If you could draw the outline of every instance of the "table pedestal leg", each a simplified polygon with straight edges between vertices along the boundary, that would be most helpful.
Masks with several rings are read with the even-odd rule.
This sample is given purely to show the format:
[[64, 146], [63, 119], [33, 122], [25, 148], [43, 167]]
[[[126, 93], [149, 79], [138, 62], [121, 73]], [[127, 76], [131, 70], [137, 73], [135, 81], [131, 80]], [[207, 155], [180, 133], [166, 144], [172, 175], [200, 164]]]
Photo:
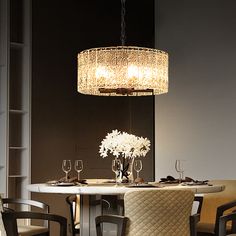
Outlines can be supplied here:
[[[95, 217], [99, 215], [106, 214], [122, 214], [123, 212], [123, 207], [119, 204], [121, 199], [117, 196], [111, 196], [91, 195], [81, 195], [80, 198], [80, 207], [81, 211], [80, 215], [80, 236], [95, 236], [96, 234]], [[103, 230], [104, 236], [111, 236], [116, 235], [116, 225], [112, 225], [108, 224], [110, 225], [105, 225], [103, 226]]]
[[89, 204], [89, 195], [81, 195], [80, 198], [80, 235], [83, 236], [89, 236], [90, 234], [90, 223]]
[[80, 236], [92, 236], [96, 235], [95, 217], [102, 214], [102, 207], [100, 203], [101, 196], [99, 195], [81, 195], [80, 208], [81, 209], [80, 216]]

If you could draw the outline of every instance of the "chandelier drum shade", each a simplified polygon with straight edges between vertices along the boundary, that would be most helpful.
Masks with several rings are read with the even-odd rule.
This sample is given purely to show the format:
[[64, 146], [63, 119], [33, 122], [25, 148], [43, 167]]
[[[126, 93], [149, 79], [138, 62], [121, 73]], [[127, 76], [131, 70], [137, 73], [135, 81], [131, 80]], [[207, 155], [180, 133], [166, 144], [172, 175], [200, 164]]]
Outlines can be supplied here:
[[94, 48], [82, 51], [78, 55], [78, 90], [80, 93], [93, 95], [106, 96], [120, 96], [125, 95], [134, 96], [157, 95], [169, 92], [168, 91], [168, 54], [165, 52], [160, 50], [140, 47], [128, 46], [118, 46], [114, 47], [110, 47]]

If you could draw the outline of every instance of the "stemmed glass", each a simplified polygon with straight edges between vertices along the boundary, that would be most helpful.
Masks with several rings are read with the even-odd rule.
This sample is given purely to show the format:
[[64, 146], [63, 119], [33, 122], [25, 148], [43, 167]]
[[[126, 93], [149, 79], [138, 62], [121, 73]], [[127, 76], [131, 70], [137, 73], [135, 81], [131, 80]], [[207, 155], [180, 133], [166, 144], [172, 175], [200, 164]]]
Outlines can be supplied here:
[[181, 183], [182, 178], [183, 180], [184, 174], [184, 169], [185, 171], [184, 166], [185, 160], [176, 160], [175, 163], [175, 169], [179, 174], [179, 183]]
[[78, 182], [80, 179], [80, 173], [83, 169], [83, 161], [81, 160], [75, 160], [74, 167], [75, 171], [77, 171], [78, 177]]
[[118, 183], [118, 175], [120, 168], [120, 160], [116, 159], [112, 160], [112, 170], [115, 174], [115, 177], [116, 187]]
[[62, 169], [64, 173], [65, 171], [66, 176], [65, 177], [65, 181], [69, 180], [68, 179], [68, 174], [71, 170], [71, 160], [63, 160], [62, 163]]
[[139, 173], [142, 169], [142, 161], [140, 160], [135, 160], [134, 163], [134, 169], [137, 173], [137, 178], [139, 178]]

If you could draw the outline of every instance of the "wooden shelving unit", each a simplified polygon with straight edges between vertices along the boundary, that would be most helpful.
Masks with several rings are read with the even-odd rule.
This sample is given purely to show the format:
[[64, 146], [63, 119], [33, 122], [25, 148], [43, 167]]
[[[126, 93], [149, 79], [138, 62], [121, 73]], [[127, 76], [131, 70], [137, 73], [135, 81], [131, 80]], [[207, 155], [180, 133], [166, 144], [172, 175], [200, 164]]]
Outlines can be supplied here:
[[30, 136], [31, 138], [31, 49], [31, 0], [0, 0], [0, 76], [0, 177], [1, 181], [0, 192], [5, 196], [10, 197], [29, 198], [30, 195], [26, 189], [26, 185], [30, 183], [31, 149]]

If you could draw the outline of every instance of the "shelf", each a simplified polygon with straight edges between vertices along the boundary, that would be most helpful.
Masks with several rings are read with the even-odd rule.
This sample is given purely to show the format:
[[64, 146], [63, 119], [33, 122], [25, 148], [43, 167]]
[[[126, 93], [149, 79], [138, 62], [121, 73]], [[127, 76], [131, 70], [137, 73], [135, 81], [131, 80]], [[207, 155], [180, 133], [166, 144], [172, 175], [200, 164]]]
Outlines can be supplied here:
[[9, 196], [15, 198], [31, 198], [25, 187], [30, 182], [31, 160], [30, 146], [31, 134], [31, 108], [30, 104], [31, 98], [31, 72], [32, 68], [31, 61], [32, 44], [31, 35], [31, 0], [0, 0], [0, 16], [1, 20], [0, 35], [1, 54], [0, 67], [0, 140], [0, 192], [4, 192], [4, 196]]
[[10, 109], [9, 112], [13, 114], [23, 114], [28, 113], [26, 111], [17, 109]]
[[9, 149], [12, 150], [22, 150], [26, 149], [26, 147], [14, 146], [10, 146]]
[[10, 175], [7, 177], [12, 178], [27, 178], [27, 176], [23, 175]]
[[11, 48], [16, 49], [21, 49], [25, 46], [24, 43], [11, 42], [10, 44]]

